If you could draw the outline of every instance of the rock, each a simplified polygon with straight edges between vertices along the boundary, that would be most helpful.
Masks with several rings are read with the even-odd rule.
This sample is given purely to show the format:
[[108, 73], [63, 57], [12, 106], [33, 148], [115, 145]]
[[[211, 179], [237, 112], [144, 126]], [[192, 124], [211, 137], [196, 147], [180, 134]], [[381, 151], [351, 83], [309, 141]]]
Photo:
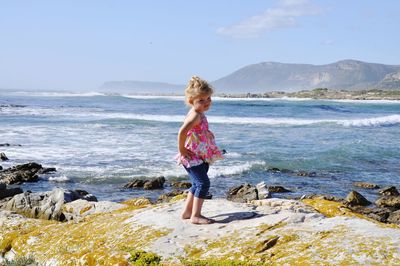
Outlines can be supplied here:
[[11, 184], [26, 182], [34, 182], [38, 180], [38, 178], [37, 174], [42, 168], [43, 167], [39, 164], [32, 162], [33, 163], [29, 163], [15, 166], [16, 167], [9, 168], [0, 172], [0, 183]]
[[6, 184], [2, 183], [0, 183], [0, 191], [5, 190], [6, 190]]
[[303, 171], [299, 171], [295, 174], [298, 176], [309, 177], [316, 177], [316, 172], [309, 172]]
[[[4, 199], [9, 197], [13, 197], [13, 196], [18, 194], [23, 193], [23, 190], [20, 188], [1, 189], [2, 184], [0, 184], [0, 199]], [[4, 185], [5, 187], [5, 184]]]
[[67, 219], [64, 213], [62, 208], [65, 203], [74, 201], [75, 200], [83, 198], [88, 198], [89, 193], [80, 190], [76, 191], [72, 191], [56, 188], [51, 191], [35, 193], [27, 192], [21, 194], [15, 195], [12, 199], [7, 202], [3, 208], [6, 210], [13, 211], [32, 218], [39, 218], [49, 220], [53, 220], [64, 221]]
[[143, 188], [148, 190], [155, 189], [162, 189], [164, 185], [165, 181], [165, 178], [163, 177], [158, 177], [158, 178], [147, 180], [139, 179], [135, 179], [124, 186], [124, 188]]
[[275, 193], [284, 193], [291, 192], [291, 191], [281, 186], [269, 186], [268, 189], [270, 192]]
[[48, 168], [43, 168], [38, 171], [38, 174], [46, 174], [51, 172], [55, 172], [57, 171], [56, 168], [52, 167]]
[[84, 217], [94, 214], [102, 213], [106, 213], [126, 207], [126, 205], [118, 203], [105, 201], [96, 202], [79, 199], [65, 204], [62, 209], [62, 213], [65, 217], [65, 221], [73, 220], [77, 222], [82, 221]]
[[272, 236], [272, 237], [265, 240], [256, 246], [255, 251], [255, 253], [261, 253], [271, 248], [277, 244], [279, 237], [280, 236]]
[[355, 191], [351, 191], [347, 196], [345, 200], [346, 200], [348, 204], [355, 206], [356, 205], [362, 206], [366, 206], [372, 203], [366, 199], [366, 198], [359, 193]]
[[357, 213], [361, 214], [365, 216], [373, 219], [380, 222], [386, 223], [389, 216], [391, 212], [392, 211], [387, 208], [377, 207], [354, 206], [348, 205], [347, 207], [351, 210]]
[[380, 198], [375, 202], [376, 204], [377, 205], [381, 207], [387, 207], [396, 209], [400, 209], [400, 196], [384, 196]]
[[164, 177], [160, 177], [153, 180], [150, 180], [145, 182], [143, 188], [147, 190], [158, 189], [162, 189], [164, 187], [165, 179]]
[[387, 187], [379, 191], [380, 194], [388, 196], [399, 196], [400, 194], [398, 191], [395, 186], [389, 186], [391, 187]]
[[171, 185], [172, 187], [177, 188], [182, 188], [187, 189], [191, 187], [193, 185], [189, 182], [172, 182]]
[[8, 143], [4, 143], [0, 144], [0, 146], [10, 146], [10, 144]]
[[0, 153], [0, 160], [4, 161], [9, 160], [5, 154], [6, 153]]
[[387, 219], [388, 222], [400, 225], [400, 210], [399, 210], [392, 212]]
[[0, 171], [4, 169], [2, 168], [4, 167], [0, 166]]
[[145, 180], [138, 179], [134, 179], [134, 180], [125, 185], [124, 184], [124, 188], [142, 188], [144, 186]]
[[266, 199], [271, 197], [270, 192], [267, 188], [265, 182], [261, 182], [256, 185], [257, 195], [257, 199], [261, 200], [262, 199]]
[[169, 202], [172, 198], [177, 196], [180, 195], [185, 194], [186, 196], [187, 192], [186, 191], [178, 190], [174, 190], [170, 192], [165, 194], [160, 195], [157, 200], [157, 203], [165, 202]]
[[355, 182], [353, 185], [357, 187], [360, 187], [370, 189], [378, 189], [381, 188], [377, 185], [372, 183], [364, 182]]
[[257, 200], [258, 199], [256, 187], [249, 185], [251, 184], [246, 183], [241, 185], [240, 186], [229, 189], [227, 196], [227, 199], [231, 201], [245, 203], [253, 200]]

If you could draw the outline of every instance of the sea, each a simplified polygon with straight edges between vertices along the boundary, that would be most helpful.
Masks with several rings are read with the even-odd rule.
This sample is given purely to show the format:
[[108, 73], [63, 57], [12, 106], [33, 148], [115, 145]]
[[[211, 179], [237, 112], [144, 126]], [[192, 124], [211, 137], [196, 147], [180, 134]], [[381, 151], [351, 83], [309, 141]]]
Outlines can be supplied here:
[[[353, 186], [356, 181], [372, 182], [382, 187], [395, 186], [400, 190], [400, 101], [326, 100], [286, 98], [229, 98], [213, 97], [213, 103], [206, 115], [218, 146], [227, 152], [224, 160], [211, 165], [209, 175], [211, 182], [210, 191], [214, 198], [224, 198], [229, 188], [246, 183], [253, 185], [263, 182], [268, 186], [282, 186], [292, 191], [288, 193], [274, 193], [273, 197], [297, 198], [303, 195], [320, 194], [344, 197], [352, 190], [356, 190], [373, 202], [379, 197], [378, 190], [365, 189]], [[0, 146], [0, 152], [4, 152], [10, 160], [0, 162], [4, 169], [20, 164], [36, 162], [45, 167], [56, 167], [55, 173], [40, 175], [39, 182], [17, 185], [25, 191], [39, 192], [51, 190], [56, 187], [85, 190], [102, 200], [119, 201], [142, 196], [155, 199], [161, 194], [172, 191], [169, 181], [189, 181], [183, 166], [177, 164], [174, 158], [177, 153], [177, 133], [188, 110], [183, 96], [147, 96], [97, 93], [35, 92], [0, 91], [0, 145], [8, 142], [9, 146]], [[168, 182], [163, 190], [123, 189], [124, 185], [135, 178], [154, 178], [163, 176]]]

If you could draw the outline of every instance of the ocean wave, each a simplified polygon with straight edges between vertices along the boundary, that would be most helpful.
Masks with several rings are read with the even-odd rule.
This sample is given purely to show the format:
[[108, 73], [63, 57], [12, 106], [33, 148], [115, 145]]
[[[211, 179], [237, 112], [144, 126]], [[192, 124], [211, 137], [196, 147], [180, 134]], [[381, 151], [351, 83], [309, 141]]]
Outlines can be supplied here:
[[19, 91], [15, 92], [11, 92], [7, 94], [34, 96], [39, 97], [84, 97], [103, 96], [107, 96], [107, 94], [99, 92], [94, 91], [88, 92], [65, 92], [45, 91], [41, 92], [37, 91]]
[[400, 124], [400, 115], [391, 115], [387, 116], [370, 118], [359, 119], [347, 120], [338, 120], [337, 123], [346, 126], [366, 127], [371, 126], [386, 126]]

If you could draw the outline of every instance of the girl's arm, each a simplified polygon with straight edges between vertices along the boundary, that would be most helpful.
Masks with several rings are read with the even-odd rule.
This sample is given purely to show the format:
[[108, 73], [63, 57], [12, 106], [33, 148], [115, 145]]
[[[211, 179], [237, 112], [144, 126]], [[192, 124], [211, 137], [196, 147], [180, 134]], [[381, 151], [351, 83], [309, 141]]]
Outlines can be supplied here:
[[186, 118], [178, 133], [178, 149], [181, 155], [185, 156], [186, 157], [190, 157], [194, 155], [192, 151], [188, 150], [185, 146], [186, 136], [187, 138], [187, 132], [200, 122], [200, 116], [201, 115], [196, 112], [190, 112]]

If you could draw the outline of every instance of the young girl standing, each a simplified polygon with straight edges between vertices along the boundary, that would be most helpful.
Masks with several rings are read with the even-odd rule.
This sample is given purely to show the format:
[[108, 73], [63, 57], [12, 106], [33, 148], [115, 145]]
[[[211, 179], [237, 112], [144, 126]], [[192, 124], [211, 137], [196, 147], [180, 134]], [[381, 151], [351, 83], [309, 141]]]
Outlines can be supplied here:
[[182, 214], [182, 219], [188, 219], [195, 224], [209, 224], [214, 221], [201, 215], [201, 211], [204, 200], [208, 192], [210, 185], [210, 181], [207, 173], [210, 165], [217, 160], [223, 159], [222, 153], [216, 146], [213, 133], [209, 131], [207, 119], [204, 113], [209, 110], [211, 103], [211, 97], [213, 90], [211, 86], [205, 81], [194, 75], [190, 80], [185, 90], [185, 97], [187, 105], [191, 107], [178, 133], [178, 150], [179, 148], [178, 162], [182, 164], [190, 176], [192, 186], [189, 191], [186, 201], [185, 208]]

